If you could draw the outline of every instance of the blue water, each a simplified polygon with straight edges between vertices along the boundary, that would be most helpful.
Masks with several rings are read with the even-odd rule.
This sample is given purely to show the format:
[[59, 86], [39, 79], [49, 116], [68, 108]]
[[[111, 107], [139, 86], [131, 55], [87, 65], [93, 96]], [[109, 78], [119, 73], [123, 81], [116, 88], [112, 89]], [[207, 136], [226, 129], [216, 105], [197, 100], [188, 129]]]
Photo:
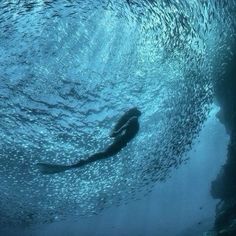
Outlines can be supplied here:
[[[235, 36], [234, 14], [236, 7], [236, 1], [201, 1], [197, 0], [185, 1], [162, 0], [158, 1], [127, 1], [123, 0], [113, 1], [42, 1], [18, 1], [1, 1], [0, 10], [0, 146], [0, 176], [1, 180], [0, 195], [0, 219], [1, 225], [13, 227], [32, 227], [69, 219], [99, 215], [115, 206], [122, 206], [132, 203], [154, 189], [170, 181], [172, 173], [191, 161], [193, 155], [187, 155], [193, 148], [204, 123], [209, 116], [214, 100], [214, 84], [217, 80], [218, 73], [223, 73], [224, 59], [231, 56], [231, 42]], [[106, 160], [94, 163], [84, 168], [50, 176], [42, 176], [34, 164], [41, 162], [64, 164], [74, 163], [107, 146], [112, 141], [108, 138], [111, 128], [124, 110], [137, 105], [142, 112], [139, 135], [117, 155]]]

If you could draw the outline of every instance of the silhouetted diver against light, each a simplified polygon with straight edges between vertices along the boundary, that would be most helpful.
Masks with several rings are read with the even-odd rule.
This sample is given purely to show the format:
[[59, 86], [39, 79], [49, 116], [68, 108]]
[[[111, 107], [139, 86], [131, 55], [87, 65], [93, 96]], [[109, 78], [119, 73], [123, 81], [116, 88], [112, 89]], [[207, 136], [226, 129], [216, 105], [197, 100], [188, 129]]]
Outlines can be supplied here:
[[123, 126], [128, 122], [130, 118], [134, 117], [138, 117], [142, 114], [141, 113], [135, 106], [134, 108], [130, 109], [124, 113], [124, 114], [118, 121], [114, 127], [110, 135], [110, 137], [117, 137], [122, 131]]
[[129, 110], [118, 120], [118, 121], [109, 137], [114, 137], [114, 142], [103, 151], [94, 154], [90, 156], [86, 159], [85, 160], [81, 160], [77, 163], [72, 165], [58, 165], [42, 163], [38, 163], [37, 165], [42, 173], [45, 174], [52, 174], [62, 172], [70, 169], [82, 167], [83, 166], [96, 161], [99, 160], [107, 158], [117, 154], [121, 149], [125, 147], [129, 141], [130, 141], [135, 137], [139, 130], [139, 125], [138, 118], [141, 114], [141, 113], [137, 108], [133, 108]]

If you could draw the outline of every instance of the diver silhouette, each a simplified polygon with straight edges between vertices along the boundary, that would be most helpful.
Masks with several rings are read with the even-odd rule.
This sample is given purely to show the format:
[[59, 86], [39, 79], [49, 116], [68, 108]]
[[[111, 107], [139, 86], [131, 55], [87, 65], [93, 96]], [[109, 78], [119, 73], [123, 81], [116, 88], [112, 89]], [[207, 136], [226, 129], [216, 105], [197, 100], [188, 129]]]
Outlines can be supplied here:
[[135, 137], [139, 130], [139, 125], [138, 118], [141, 114], [141, 112], [135, 107], [124, 113], [124, 114], [118, 121], [115, 126], [110, 135], [111, 138], [115, 138], [112, 144], [108, 146], [105, 150], [94, 154], [90, 156], [86, 159], [84, 160], [80, 160], [78, 163], [70, 165], [58, 165], [43, 163], [37, 163], [37, 165], [42, 174], [53, 174], [65, 171], [70, 169], [82, 167], [83, 166], [96, 161], [110, 157], [117, 154], [120, 151]]

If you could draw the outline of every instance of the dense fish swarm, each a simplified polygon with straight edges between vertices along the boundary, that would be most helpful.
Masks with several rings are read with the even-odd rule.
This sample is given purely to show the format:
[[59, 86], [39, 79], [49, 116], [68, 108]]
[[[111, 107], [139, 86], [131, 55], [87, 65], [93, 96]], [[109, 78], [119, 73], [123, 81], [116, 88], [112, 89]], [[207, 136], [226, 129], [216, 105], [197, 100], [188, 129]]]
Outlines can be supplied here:
[[[159, 0], [134, 1], [128, 0], [89, 0], [65, 1], [35, 0], [30, 1], [2, 0], [0, 8], [0, 149], [0, 223], [5, 224], [19, 224], [24, 225], [49, 222], [62, 219], [70, 215], [86, 215], [97, 214], [104, 208], [136, 199], [150, 191], [156, 182], [166, 180], [172, 168], [176, 168], [187, 160], [187, 153], [207, 116], [213, 97], [213, 85], [217, 77], [215, 71], [219, 53], [230, 51], [228, 44], [234, 35], [232, 14], [235, 10], [235, 1], [211, 0], [193, 0], [189, 1]], [[137, 137], [116, 156], [76, 170], [50, 176], [41, 175], [35, 165], [38, 161], [62, 164], [72, 164], [105, 147], [110, 144], [109, 134], [115, 122], [124, 111], [133, 106], [137, 106], [142, 112], [140, 119], [140, 131]]]

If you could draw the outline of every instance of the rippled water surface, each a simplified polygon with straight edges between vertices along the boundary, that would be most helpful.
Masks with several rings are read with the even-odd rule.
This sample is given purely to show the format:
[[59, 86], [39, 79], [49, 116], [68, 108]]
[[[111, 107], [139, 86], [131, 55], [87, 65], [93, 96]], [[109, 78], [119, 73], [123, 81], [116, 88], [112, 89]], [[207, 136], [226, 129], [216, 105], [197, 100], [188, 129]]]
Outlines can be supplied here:
[[[3, 224], [28, 224], [49, 222], [62, 219], [72, 215], [89, 215], [98, 213], [108, 206], [120, 204], [136, 198], [150, 190], [156, 182], [166, 180], [171, 170], [186, 162], [188, 158], [185, 154], [191, 147], [207, 116], [213, 100], [213, 87], [219, 73], [223, 73], [224, 67], [223, 58], [230, 55], [230, 42], [235, 36], [235, 27], [234, 16], [236, 9], [236, 2], [232, 0], [174, 0], [145, 0], [141, 1], [123, 0], [102, 0], [52, 1], [40, 0], [28, 1], [2, 0], [0, 7], [0, 156], [0, 176], [1, 180], [0, 193], [0, 219]], [[106, 160], [94, 163], [83, 168], [51, 176], [42, 176], [34, 164], [38, 162], [49, 162], [61, 164], [71, 164], [105, 147], [110, 144], [109, 133], [115, 122], [124, 111], [133, 106], [138, 106], [142, 113], [140, 124], [141, 128], [137, 137], [117, 155]]]

